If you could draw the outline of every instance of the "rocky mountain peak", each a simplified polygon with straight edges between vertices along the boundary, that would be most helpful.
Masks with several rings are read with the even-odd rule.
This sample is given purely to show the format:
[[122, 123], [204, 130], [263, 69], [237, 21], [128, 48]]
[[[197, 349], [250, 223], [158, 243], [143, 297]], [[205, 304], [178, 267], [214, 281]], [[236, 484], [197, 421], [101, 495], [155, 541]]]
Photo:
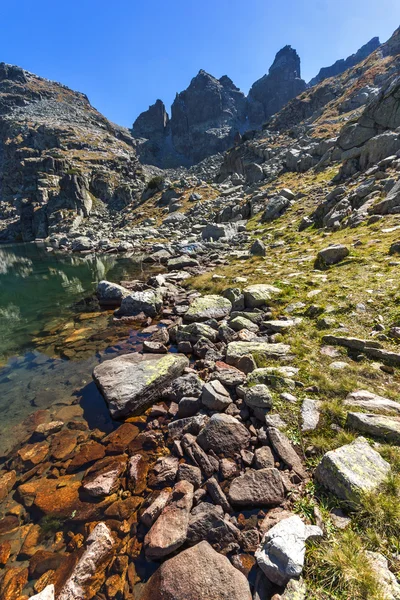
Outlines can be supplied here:
[[150, 106], [148, 110], [141, 113], [132, 126], [132, 132], [134, 136], [139, 137], [147, 138], [152, 135], [163, 134], [166, 127], [169, 121], [169, 117], [164, 104], [159, 98], [154, 104]]
[[285, 45], [276, 55], [274, 61], [269, 70], [269, 76], [274, 76], [280, 79], [293, 79], [300, 78], [300, 58], [296, 50], [289, 45]]

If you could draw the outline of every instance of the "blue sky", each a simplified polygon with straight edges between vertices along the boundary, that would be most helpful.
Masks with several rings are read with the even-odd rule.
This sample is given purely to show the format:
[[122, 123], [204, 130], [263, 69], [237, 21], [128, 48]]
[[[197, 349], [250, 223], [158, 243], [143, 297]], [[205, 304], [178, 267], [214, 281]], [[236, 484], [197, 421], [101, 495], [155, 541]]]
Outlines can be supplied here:
[[201, 67], [217, 77], [227, 74], [246, 94], [253, 82], [267, 72], [277, 51], [286, 44], [291, 44], [300, 53], [303, 79], [309, 80], [320, 68], [352, 53], [376, 34], [384, 42], [400, 24], [400, 0], [262, 0], [96, 0], [2, 0], [0, 38], [0, 61], [19, 65], [41, 76], [56, 80], [87, 94], [92, 104], [114, 122], [129, 127], [138, 114], [158, 98], [164, 100], [168, 110], [176, 92], [185, 88]]

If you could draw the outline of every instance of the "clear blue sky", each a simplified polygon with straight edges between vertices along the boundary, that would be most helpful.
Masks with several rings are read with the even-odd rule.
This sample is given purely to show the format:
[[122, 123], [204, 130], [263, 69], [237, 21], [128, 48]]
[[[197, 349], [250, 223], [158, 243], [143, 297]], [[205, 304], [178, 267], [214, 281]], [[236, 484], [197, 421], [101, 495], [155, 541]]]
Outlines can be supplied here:
[[246, 94], [253, 82], [267, 72], [276, 52], [284, 45], [291, 44], [300, 53], [303, 79], [309, 80], [320, 68], [352, 53], [376, 34], [384, 42], [400, 24], [400, 0], [169, 0], [3, 0], [1, 8], [0, 35], [0, 61], [16, 64], [39, 75], [58, 81], [87, 94], [92, 104], [114, 122], [129, 127], [138, 114], [160, 97], [169, 109], [176, 92], [185, 88], [201, 67], [217, 77], [227, 74]]

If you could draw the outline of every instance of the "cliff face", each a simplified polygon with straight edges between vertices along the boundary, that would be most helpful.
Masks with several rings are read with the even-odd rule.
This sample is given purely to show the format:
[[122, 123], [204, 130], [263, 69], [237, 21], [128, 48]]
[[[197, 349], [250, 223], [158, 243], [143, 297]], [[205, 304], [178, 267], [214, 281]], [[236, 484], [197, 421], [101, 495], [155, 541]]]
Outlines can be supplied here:
[[251, 128], [258, 128], [273, 114], [284, 106], [288, 101], [306, 88], [306, 84], [300, 77], [300, 57], [289, 45], [278, 52], [268, 74], [263, 77], [253, 85], [247, 98], [226, 75], [218, 79], [202, 70], [192, 80], [188, 88], [182, 92], [177, 94], [171, 108], [171, 119], [159, 116], [165, 113], [164, 105], [159, 101], [138, 117], [132, 127], [133, 136], [141, 139], [138, 148], [141, 161], [164, 167], [193, 164], [213, 154], [224, 151], [233, 145], [236, 136]]
[[90, 214], [97, 199], [103, 201], [109, 210], [119, 208], [129, 202], [141, 188], [141, 168], [136, 157], [134, 141], [128, 131], [111, 123], [93, 108], [85, 95], [71, 90], [65, 86], [40, 78], [17, 67], [0, 63], [0, 212], [2, 220], [3, 239], [15, 239], [30, 240], [51, 235], [52, 231], [73, 227]]

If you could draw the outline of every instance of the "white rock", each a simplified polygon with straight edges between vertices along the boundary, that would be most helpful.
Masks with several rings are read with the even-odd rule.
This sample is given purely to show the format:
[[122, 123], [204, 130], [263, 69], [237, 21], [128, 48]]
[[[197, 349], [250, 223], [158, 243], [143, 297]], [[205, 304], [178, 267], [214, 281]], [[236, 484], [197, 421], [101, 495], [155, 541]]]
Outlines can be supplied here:
[[55, 589], [53, 584], [49, 584], [51, 585], [46, 586], [41, 592], [31, 597], [30, 600], [54, 600], [55, 598]]

